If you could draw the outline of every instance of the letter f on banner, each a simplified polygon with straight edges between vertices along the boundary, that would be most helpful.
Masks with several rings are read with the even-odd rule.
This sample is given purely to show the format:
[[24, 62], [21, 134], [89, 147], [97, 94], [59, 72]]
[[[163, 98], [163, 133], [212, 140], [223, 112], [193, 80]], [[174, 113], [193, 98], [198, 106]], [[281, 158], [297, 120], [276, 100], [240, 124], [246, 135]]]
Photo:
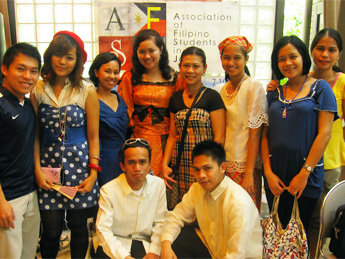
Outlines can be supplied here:
[[151, 29], [151, 22], [159, 22], [159, 18], [151, 18], [151, 11], [161, 11], [161, 7], [148, 7], [147, 10], [147, 28], [150, 29]]

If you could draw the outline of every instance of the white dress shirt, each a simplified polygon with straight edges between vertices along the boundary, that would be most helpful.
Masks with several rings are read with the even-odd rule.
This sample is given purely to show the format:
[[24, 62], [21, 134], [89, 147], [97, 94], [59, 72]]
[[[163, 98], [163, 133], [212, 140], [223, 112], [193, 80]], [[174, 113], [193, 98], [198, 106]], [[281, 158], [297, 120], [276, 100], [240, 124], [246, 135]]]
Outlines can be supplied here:
[[166, 189], [164, 182], [161, 178], [151, 175], [147, 175], [141, 192], [134, 192], [128, 184], [124, 173], [117, 178], [109, 182], [102, 187], [100, 192], [99, 207], [97, 218], [96, 227], [98, 240], [94, 241], [95, 249], [100, 244], [104, 251], [109, 257], [122, 259], [130, 254], [132, 240], [138, 240], [143, 242], [146, 253], [154, 253], [160, 256], [161, 246], [161, 236], [164, 219], [167, 212]]
[[211, 192], [206, 191], [201, 187], [199, 183], [194, 183], [174, 210], [168, 213], [164, 222], [164, 228], [161, 241], [168, 240], [172, 242], [176, 239], [185, 223], [190, 223], [197, 219], [204, 240], [203, 240], [213, 258], [262, 258], [262, 229], [260, 223], [260, 217], [252, 199], [244, 189], [229, 178], [226, 175], [217, 188]]

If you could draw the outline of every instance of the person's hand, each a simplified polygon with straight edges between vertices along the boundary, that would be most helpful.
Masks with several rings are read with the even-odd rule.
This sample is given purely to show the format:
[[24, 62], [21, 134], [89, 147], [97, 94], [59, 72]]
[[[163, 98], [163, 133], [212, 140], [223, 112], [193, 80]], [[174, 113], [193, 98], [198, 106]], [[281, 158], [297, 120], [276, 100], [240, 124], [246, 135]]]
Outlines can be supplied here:
[[129, 255], [130, 256], [127, 256], [123, 259], [136, 259], [134, 258]]
[[167, 240], [166, 240], [161, 243], [161, 259], [177, 259], [177, 257], [173, 250], [172, 251], [171, 242]]
[[286, 187], [286, 186], [283, 182], [277, 175], [272, 172], [268, 174], [266, 174], [266, 178], [270, 189], [273, 195], [276, 196], [280, 196], [284, 191]]
[[269, 91], [274, 91], [279, 85], [279, 81], [273, 80], [271, 80], [267, 85], [266, 89], [267, 93]]
[[175, 183], [176, 185], [177, 181], [172, 178], [171, 176], [173, 172], [171, 168], [166, 166], [163, 166], [162, 169], [162, 174], [161, 172], [160, 177], [164, 180], [165, 184], [168, 187], [166, 188], [172, 189], [171, 185], [169, 185], [169, 182]]
[[145, 259], [159, 259], [159, 256], [154, 253], [148, 253], [142, 258]]
[[254, 193], [254, 178], [252, 174], [246, 173], [245, 173], [243, 178], [241, 186], [251, 195], [255, 194]]
[[9, 230], [10, 226], [13, 230], [15, 228], [14, 223], [14, 222], [16, 219], [15, 214], [13, 208], [8, 201], [4, 199], [0, 203], [1, 203], [0, 208], [0, 227], [4, 227]]
[[36, 177], [36, 179], [37, 185], [47, 191], [52, 189], [52, 187], [54, 184], [49, 180], [48, 176], [46, 176], [41, 170], [35, 175]]
[[305, 171], [307, 170], [303, 168], [302, 169], [291, 181], [287, 189], [290, 194], [294, 196], [297, 195], [297, 199], [299, 199], [301, 196], [307, 184], [307, 181], [309, 176], [309, 172]]
[[83, 194], [87, 193], [91, 191], [97, 178], [96, 178], [91, 175], [85, 179], [81, 184], [77, 186], [78, 190], [78, 192], [83, 193]]

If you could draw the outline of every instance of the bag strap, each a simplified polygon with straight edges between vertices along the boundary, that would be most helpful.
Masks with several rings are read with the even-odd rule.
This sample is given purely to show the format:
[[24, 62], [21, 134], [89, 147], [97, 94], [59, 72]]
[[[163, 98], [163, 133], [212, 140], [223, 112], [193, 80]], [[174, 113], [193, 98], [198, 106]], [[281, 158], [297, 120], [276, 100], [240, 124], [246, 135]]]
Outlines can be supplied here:
[[181, 136], [181, 140], [180, 144], [178, 148], [178, 152], [175, 166], [175, 170], [178, 171], [179, 169], [180, 164], [182, 155], [184, 148], [185, 137], [186, 135], [188, 126], [189, 118], [191, 114], [192, 110], [199, 99], [199, 95], [201, 98], [201, 94], [206, 90], [206, 86], [202, 86], [196, 95], [191, 106], [186, 114], [186, 117], [183, 129]]
[[293, 218], [299, 220], [300, 218], [298, 203], [297, 196], [294, 197], [294, 202], [292, 211], [291, 218]]

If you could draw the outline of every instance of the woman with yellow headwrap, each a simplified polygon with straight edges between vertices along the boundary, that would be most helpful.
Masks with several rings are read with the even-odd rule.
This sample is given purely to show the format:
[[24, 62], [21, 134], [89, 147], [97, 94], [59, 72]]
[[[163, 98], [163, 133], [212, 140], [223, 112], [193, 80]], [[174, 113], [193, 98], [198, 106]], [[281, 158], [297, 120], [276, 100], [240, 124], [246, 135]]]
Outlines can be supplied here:
[[266, 96], [265, 91], [261, 83], [250, 76], [249, 71], [246, 65], [249, 58], [248, 54], [253, 48], [249, 41], [243, 36], [233, 36], [227, 38], [220, 43], [218, 47], [220, 52], [223, 70], [225, 70], [227, 82], [219, 91], [226, 108], [226, 133], [225, 146], [227, 165], [227, 175], [233, 180], [242, 186], [252, 197], [259, 211], [260, 211], [261, 195], [261, 160], [259, 155], [259, 151], [262, 128], [262, 124], [267, 124], [268, 120]]

